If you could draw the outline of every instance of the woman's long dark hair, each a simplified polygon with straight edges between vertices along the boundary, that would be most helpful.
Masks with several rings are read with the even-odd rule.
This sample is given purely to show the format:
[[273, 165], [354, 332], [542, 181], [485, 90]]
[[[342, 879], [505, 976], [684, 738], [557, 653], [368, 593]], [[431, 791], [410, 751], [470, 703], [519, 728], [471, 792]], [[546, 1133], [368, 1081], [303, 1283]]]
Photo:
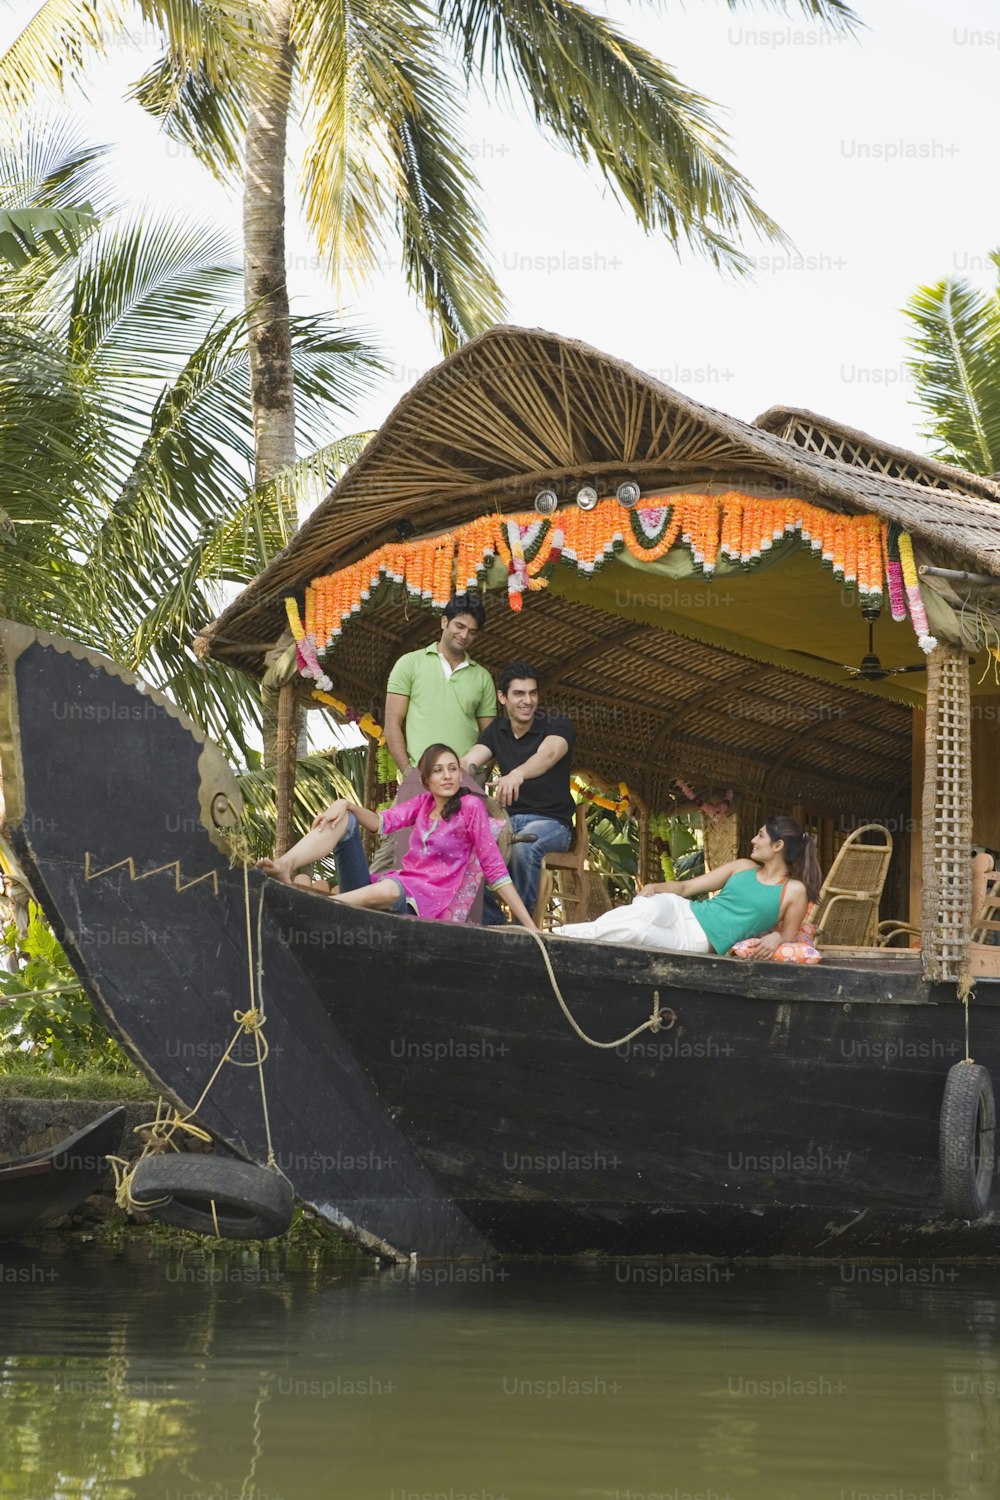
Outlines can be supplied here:
[[[426, 748], [418, 761], [417, 768], [423, 786], [427, 789], [429, 775], [437, 758], [443, 752], [453, 755], [460, 765], [460, 758], [451, 747], [443, 743], [434, 743]], [[466, 789], [462, 787], [443, 804], [440, 816], [442, 820], [448, 820], [458, 812], [462, 798], [466, 795]]]
[[780, 815], [765, 819], [764, 828], [772, 843], [780, 841], [784, 844], [783, 857], [791, 877], [803, 882], [810, 902], [816, 902], [823, 882], [814, 839], [802, 829], [798, 822], [789, 816]]

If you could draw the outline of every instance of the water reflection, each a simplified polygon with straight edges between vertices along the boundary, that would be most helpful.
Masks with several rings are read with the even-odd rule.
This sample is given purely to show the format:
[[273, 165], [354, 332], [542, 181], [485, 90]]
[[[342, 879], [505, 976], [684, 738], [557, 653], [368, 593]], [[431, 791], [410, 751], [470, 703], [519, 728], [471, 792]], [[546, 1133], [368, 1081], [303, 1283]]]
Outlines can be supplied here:
[[47, 1257], [5, 1247], [0, 1269], [0, 1493], [24, 1500], [302, 1500], [341, 1494], [367, 1500], [770, 1500], [993, 1500], [1000, 1490], [1000, 1364], [995, 1351], [1000, 1304], [991, 1271], [956, 1267], [849, 1267], [792, 1272], [683, 1265], [406, 1267], [379, 1272], [347, 1262], [173, 1253], [135, 1242], [121, 1253], [84, 1249]]

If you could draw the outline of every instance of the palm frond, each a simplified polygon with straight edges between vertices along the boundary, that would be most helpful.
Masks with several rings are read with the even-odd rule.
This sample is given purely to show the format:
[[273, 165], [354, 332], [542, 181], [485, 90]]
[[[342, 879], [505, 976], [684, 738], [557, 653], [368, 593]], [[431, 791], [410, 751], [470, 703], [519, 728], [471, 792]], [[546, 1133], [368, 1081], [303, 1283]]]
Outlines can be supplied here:
[[[961, 278], [952, 277], [918, 289], [903, 310], [914, 328], [906, 343], [915, 352], [907, 364], [915, 379], [916, 400], [930, 414], [922, 433], [934, 444], [934, 455], [977, 473], [991, 474], [1000, 470], [1000, 284], [994, 293], [984, 293]], [[994, 252], [994, 263], [1000, 270], [1000, 260]]]
[[200, 343], [207, 326], [216, 319], [220, 306], [239, 306], [242, 287], [238, 251], [227, 233], [190, 218], [166, 217], [159, 219], [138, 215], [110, 225], [99, 241], [92, 243], [79, 275], [71, 314], [70, 341], [79, 359], [96, 359], [129, 379], [143, 378], [164, 359], [181, 357]]
[[[307, 831], [315, 817], [336, 797], [346, 797], [353, 801], [356, 794], [352, 775], [338, 766], [338, 758], [349, 759], [351, 752], [327, 751], [301, 758], [297, 761], [293, 817], [295, 837]], [[238, 779], [244, 800], [243, 831], [253, 858], [272, 854], [276, 816], [274, 770], [257, 765], [250, 766]]]
[[263, 55], [273, 34], [266, 5], [248, 4], [243, 0], [137, 0], [138, 8], [147, 24], [164, 39], [166, 50], [174, 61], [202, 74], [207, 86], [224, 91], [236, 77], [247, 79], [257, 67], [267, 68], [268, 62]]
[[836, 33], [845, 34], [862, 28], [865, 24], [844, 0], [725, 0], [731, 10], [749, 8], [773, 10], [785, 14], [798, 10], [807, 17], [824, 23]]
[[10, 113], [30, 111], [36, 102], [39, 89], [59, 96], [68, 83], [82, 78], [87, 62], [95, 55], [105, 55], [124, 30], [130, 7], [122, 0], [45, 0], [0, 58], [0, 87]]
[[[86, 479], [81, 470], [81, 458], [89, 444], [97, 441], [100, 427], [61, 343], [7, 312], [0, 319], [0, 492], [5, 510], [14, 523], [58, 529], [66, 525], [74, 510], [74, 497], [86, 496]], [[0, 296], [5, 280], [0, 276]]]
[[399, 95], [396, 109], [386, 122], [397, 172], [396, 221], [402, 242], [404, 270], [408, 283], [424, 306], [443, 352], [450, 353], [465, 340], [504, 320], [506, 304], [487, 257], [485, 225], [475, 206], [481, 193], [467, 153], [457, 137], [454, 105], [444, 85], [444, 75], [421, 69], [411, 74], [413, 107], [405, 108]]
[[[333, 444], [261, 492], [247, 490], [253, 455], [245, 312], [214, 327], [155, 405], [146, 439], [90, 550], [91, 616], [100, 620], [118, 658], [144, 672], [173, 695], [196, 691], [186, 679], [198, 670], [188, 647], [193, 634], [218, 614], [223, 583], [249, 583], [290, 539], [296, 523], [293, 497], [308, 475], [329, 474], [354, 458], [362, 439]], [[325, 400], [327, 427], [369, 383], [378, 361], [357, 335], [346, 335], [322, 318], [293, 320], [294, 354], [298, 383], [318, 413]], [[198, 721], [204, 724], [208, 709], [202, 701]]]
[[384, 246], [387, 214], [394, 213], [408, 283], [423, 303], [445, 351], [502, 319], [505, 305], [487, 256], [485, 228], [476, 207], [478, 185], [459, 131], [460, 104], [436, 30], [415, 10], [388, 9], [380, 0], [360, 0], [347, 13], [339, 1], [331, 8], [320, 0], [307, 0], [297, 16], [296, 39], [306, 91], [304, 114], [311, 138], [304, 166], [306, 212], [321, 252], [333, 269], [349, 258], [360, 279], [372, 269], [376, 251]]
[[132, 88], [128, 97], [136, 100], [145, 111], [158, 121], [167, 136], [190, 151], [193, 157], [222, 181], [234, 179], [242, 168], [247, 120], [247, 94], [245, 82], [233, 73], [220, 83], [212, 82], [205, 67], [168, 52], [162, 55]]
[[86, 141], [71, 123], [63, 118], [32, 116], [8, 121], [0, 130], [0, 206], [7, 209], [42, 207], [53, 209], [76, 209], [86, 202], [97, 215], [105, 216], [119, 207], [117, 188], [108, 169], [111, 147]]
[[397, 15], [398, 24], [386, 34], [376, 3], [350, 19], [343, 0], [302, 0], [295, 12], [293, 39], [297, 52], [303, 100], [302, 112], [307, 142], [302, 165], [302, 190], [306, 217], [339, 294], [341, 280], [357, 285], [372, 273], [384, 248], [386, 230], [392, 205], [384, 178], [386, 159], [382, 106], [391, 91], [395, 56], [417, 50], [419, 30], [405, 13]]
[[[264, 493], [273, 495], [269, 509], [276, 515], [298, 518], [300, 522], [324, 499], [346, 471], [360, 456], [374, 435], [372, 430], [344, 437], [315, 450], [277, 474]], [[290, 538], [284, 537], [278, 545], [283, 547]]]
[[779, 242], [785, 237], [752, 196], [750, 184], [726, 156], [728, 140], [712, 118], [710, 100], [685, 86], [671, 69], [623, 35], [614, 25], [570, 0], [438, 0], [441, 23], [456, 42], [469, 72], [501, 87], [518, 84], [532, 109], [537, 123], [584, 163], [593, 163], [646, 232], [661, 231], [675, 248], [686, 242], [716, 266], [740, 273], [750, 269], [750, 261], [737, 242], [746, 230]]
[[387, 367], [370, 334], [362, 328], [347, 329], [328, 314], [292, 316], [290, 320], [296, 399], [296, 439], [299, 447], [313, 449], [329, 443], [331, 427], [340, 425], [355, 409], [359, 400], [369, 395]]

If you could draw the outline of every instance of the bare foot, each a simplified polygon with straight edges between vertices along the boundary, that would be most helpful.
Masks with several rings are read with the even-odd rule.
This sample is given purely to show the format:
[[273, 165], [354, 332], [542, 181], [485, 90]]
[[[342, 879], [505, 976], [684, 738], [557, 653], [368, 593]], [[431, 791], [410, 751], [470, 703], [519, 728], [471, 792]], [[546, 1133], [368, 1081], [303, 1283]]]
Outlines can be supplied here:
[[294, 878], [291, 870], [280, 860], [274, 860], [264, 857], [257, 861], [257, 868], [270, 877], [288, 885], [294, 884]]

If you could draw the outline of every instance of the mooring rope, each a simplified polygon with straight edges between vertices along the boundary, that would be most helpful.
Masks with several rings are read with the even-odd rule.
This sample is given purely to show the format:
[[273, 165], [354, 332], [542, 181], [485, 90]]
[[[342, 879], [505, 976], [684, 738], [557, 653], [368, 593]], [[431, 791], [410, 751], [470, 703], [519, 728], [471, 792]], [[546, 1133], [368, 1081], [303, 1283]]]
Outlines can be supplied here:
[[973, 1061], [970, 1051], [970, 1003], [975, 991], [975, 982], [970, 973], [966, 972], [961, 975], [958, 984], [958, 996], [964, 1008], [965, 1054], [963, 1061], [971, 1065]]
[[588, 1045], [601, 1050], [610, 1050], [622, 1046], [647, 1030], [655, 1033], [672, 1028], [676, 1021], [676, 1014], [670, 1009], [661, 1010], [659, 990], [654, 990], [652, 1012], [645, 1021], [621, 1038], [605, 1042], [599, 1041], [587, 1035], [577, 1022], [564, 998], [552, 967], [549, 954], [538, 930], [528, 929], [540, 949], [553, 991], [563, 1013], [576, 1035]]
[[[183, 1114], [161, 1098], [158, 1102], [155, 1120], [135, 1126], [133, 1133], [148, 1132], [143, 1150], [134, 1163], [113, 1155], [107, 1158], [115, 1173], [115, 1201], [125, 1211], [144, 1210], [169, 1202], [170, 1196], [138, 1201], [132, 1196], [132, 1181], [139, 1163], [150, 1154], [181, 1150], [173, 1138], [180, 1131], [207, 1143], [212, 1143], [212, 1135], [192, 1122], [201, 1108], [225, 1065], [257, 1068], [267, 1149], [266, 1166], [284, 1176], [275, 1156], [263, 1064], [269, 1055], [269, 1046], [263, 1030], [266, 1021], [262, 929], [264, 903], [267, 883], [262, 884], [259, 897], [255, 935], [252, 919], [249, 880], [250, 861], [244, 845], [233, 857], [242, 863], [250, 1006], [246, 1010], [233, 1012], [236, 1030], [194, 1105]], [[253, 1036], [255, 1057], [247, 1062], [231, 1056], [243, 1035]], [[215, 1200], [211, 1198], [210, 1207], [217, 1238], [221, 1238]], [[257, 956], [254, 962], [254, 935], [256, 939]]]

